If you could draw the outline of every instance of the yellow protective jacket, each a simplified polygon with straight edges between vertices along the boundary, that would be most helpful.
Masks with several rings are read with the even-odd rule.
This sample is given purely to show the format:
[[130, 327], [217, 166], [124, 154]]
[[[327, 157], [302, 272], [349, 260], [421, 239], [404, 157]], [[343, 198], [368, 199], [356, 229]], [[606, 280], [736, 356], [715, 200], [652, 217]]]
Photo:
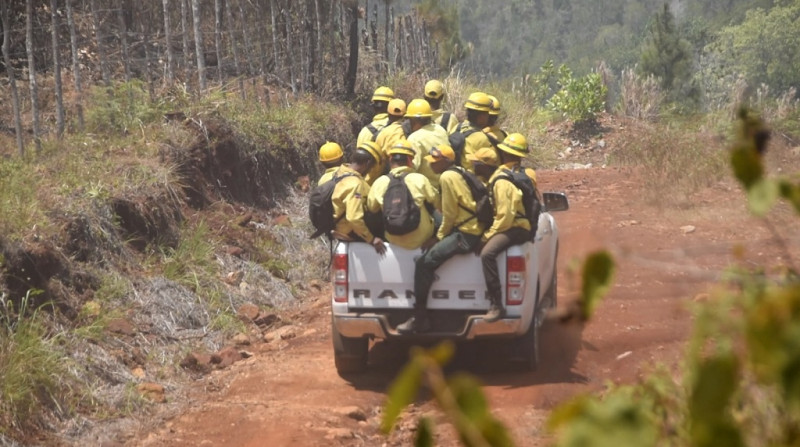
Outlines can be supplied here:
[[388, 158], [388, 151], [396, 142], [405, 137], [402, 126], [403, 120], [398, 120], [386, 126], [379, 132], [376, 143], [381, 150], [384, 157]]
[[404, 137], [404, 132], [402, 128], [402, 120], [398, 120], [382, 128], [379, 133], [375, 142], [378, 145], [382, 160], [373, 167], [367, 174], [365, 178], [368, 184], [373, 185], [374, 181], [386, 172], [389, 158], [388, 151], [392, 146], [396, 142]]
[[495, 181], [498, 177], [510, 175], [510, 171], [519, 164], [511, 162], [500, 166], [491, 177], [489, 181], [489, 185], [493, 185], [491, 192], [495, 213], [494, 220], [491, 226], [483, 235], [482, 239], [485, 243], [494, 235], [508, 230], [513, 227], [520, 227], [530, 231], [530, 223], [525, 216], [525, 211], [523, 201], [523, 193], [509, 180], [503, 180]]
[[437, 233], [437, 238], [441, 240], [455, 230], [472, 235], [481, 235], [485, 229], [475, 217], [476, 203], [469, 187], [461, 174], [455, 170], [464, 170], [460, 167], [454, 167], [443, 172], [440, 176], [442, 222]]
[[[376, 128], [378, 132], [385, 127], [388, 123], [388, 113], [381, 113], [374, 116], [372, 121], [370, 124]], [[358, 135], [357, 140], [356, 147], [360, 146], [364, 141], [369, 141], [373, 139], [373, 135], [372, 131], [367, 127], [369, 126], [364, 126]]]
[[[455, 114], [451, 112], [449, 120], [446, 127], [443, 126], [448, 134], [449, 135], [455, 132], [459, 123], [458, 118]], [[433, 121], [437, 124], [442, 125], [443, 116], [446, 113], [442, 108], [432, 111], [432, 117]]]
[[341, 240], [352, 240], [350, 233], [354, 233], [368, 243], [372, 241], [374, 237], [367, 227], [364, 218], [365, 207], [370, 188], [361, 175], [347, 165], [341, 165], [334, 175], [338, 177], [347, 174], [352, 174], [338, 181], [333, 191], [332, 199], [334, 220], [338, 221], [334, 229], [334, 236]]
[[334, 174], [338, 170], [340, 166], [334, 166], [336, 167], [327, 168], [323, 174], [318, 181], [317, 186], [321, 185], [332, 179]]
[[[441, 204], [439, 195], [425, 176], [415, 172], [409, 167], [403, 166], [393, 168], [389, 175], [399, 176], [404, 173], [408, 173], [404, 179], [415, 202], [420, 209], [420, 225], [413, 231], [404, 235], [393, 235], [386, 232], [386, 239], [393, 244], [411, 250], [421, 247], [423, 243], [433, 236], [434, 227], [433, 218], [425, 205], [426, 201], [438, 210]], [[370, 191], [367, 201], [367, 209], [371, 212], [378, 212], [383, 210], [383, 200], [390, 181], [388, 174], [377, 179]]]
[[461, 132], [466, 132], [471, 129], [476, 130], [466, 137], [464, 151], [463, 151], [460, 165], [469, 171], [473, 173], [472, 163], [465, 158], [469, 154], [473, 154], [483, 147], [492, 147], [492, 145], [485, 133], [481, 130], [471, 125], [469, 121], [465, 120], [461, 125]]
[[427, 177], [433, 186], [438, 190], [439, 186], [439, 176], [433, 172], [425, 158], [432, 147], [440, 145], [449, 145], [448, 133], [439, 124], [431, 123], [417, 130], [409, 135], [408, 139], [416, 153], [413, 159], [413, 163], [417, 172]]

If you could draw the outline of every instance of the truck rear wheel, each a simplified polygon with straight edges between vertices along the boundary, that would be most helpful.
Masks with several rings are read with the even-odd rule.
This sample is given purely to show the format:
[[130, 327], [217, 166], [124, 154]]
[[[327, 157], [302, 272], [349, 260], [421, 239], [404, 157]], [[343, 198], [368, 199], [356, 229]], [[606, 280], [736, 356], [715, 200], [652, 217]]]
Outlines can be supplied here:
[[523, 335], [513, 340], [510, 347], [510, 352], [509, 361], [512, 366], [527, 371], [533, 371], [537, 368], [539, 360], [539, 327], [534, 318], [527, 332]]
[[355, 338], [345, 337], [339, 334], [332, 321], [331, 326], [335, 365], [339, 373], [358, 373], [366, 371], [367, 367], [369, 340], [364, 337]]
[[[526, 333], [511, 342], [508, 360], [512, 367], [516, 367], [526, 371], [532, 371], [536, 370], [539, 360], [539, 328], [543, 320], [544, 312], [543, 308], [537, 305], [535, 309], [535, 314], [531, 320], [530, 325]], [[537, 297], [540, 290], [538, 281], [536, 289]]]

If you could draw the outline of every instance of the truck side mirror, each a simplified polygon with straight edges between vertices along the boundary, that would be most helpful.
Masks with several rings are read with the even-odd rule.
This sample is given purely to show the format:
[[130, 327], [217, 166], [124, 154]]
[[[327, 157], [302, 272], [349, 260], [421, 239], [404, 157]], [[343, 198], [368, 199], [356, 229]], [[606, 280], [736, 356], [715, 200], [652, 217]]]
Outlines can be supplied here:
[[569, 209], [569, 203], [567, 197], [565, 193], [557, 192], [543, 192], [544, 211], [548, 212], [559, 211], [565, 211]]

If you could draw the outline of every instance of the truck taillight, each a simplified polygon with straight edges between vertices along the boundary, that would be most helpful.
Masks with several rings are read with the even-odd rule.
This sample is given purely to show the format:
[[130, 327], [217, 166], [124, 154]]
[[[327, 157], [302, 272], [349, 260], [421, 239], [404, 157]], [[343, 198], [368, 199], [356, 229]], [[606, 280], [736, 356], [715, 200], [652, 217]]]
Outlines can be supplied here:
[[507, 284], [506, 305], [518, 305], [522, 304], [525, 293], [525, 275], [526, 267], [525, 258], [521, 256], [508, 256], [506, 259]]
[[348, 298], [348, 258], [347, 254], [335, 254], [332, 263], [332, 272], [331, 272], [334, 289], [333, 296], [335, 302], [347, 302]]

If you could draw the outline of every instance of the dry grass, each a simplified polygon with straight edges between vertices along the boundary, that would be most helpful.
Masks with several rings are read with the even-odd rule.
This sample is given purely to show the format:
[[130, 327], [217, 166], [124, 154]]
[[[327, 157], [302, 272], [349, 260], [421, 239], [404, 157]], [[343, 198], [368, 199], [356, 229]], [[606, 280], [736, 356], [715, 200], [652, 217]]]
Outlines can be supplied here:
[[729, 175], [727, 152], [723, 141], [711, 134], [699, 131], [686, 123], [656, 124], [633, 121], [626, 126], [625, 135], [617, 135], [618, 146], [610, 158], [611, 163], [639, 167], [645, 186], [645, 194], [653, 203], [671, 205], [691, 202], [687, 200], [699, 189], [710, 186]]

